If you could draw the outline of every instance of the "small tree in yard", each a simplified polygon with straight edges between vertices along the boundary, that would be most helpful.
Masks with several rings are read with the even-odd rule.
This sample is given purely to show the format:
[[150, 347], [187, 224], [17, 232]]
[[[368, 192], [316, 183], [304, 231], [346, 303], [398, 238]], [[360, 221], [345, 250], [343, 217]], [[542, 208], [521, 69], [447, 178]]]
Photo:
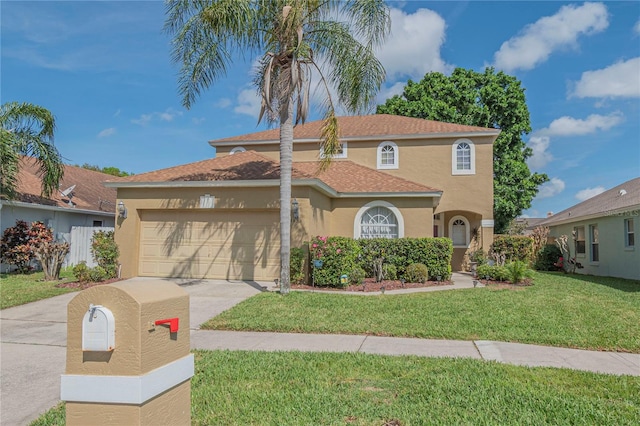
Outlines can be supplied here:
[[5, 229], [0, 244], [1, 261], [11, 265], [15, 265], [20, 273], [29, 273], [32, 269], [30, 263], [35, 257], [35, 249], [43, 243], [51, 242], [53, 239], [53, 232], [41, 222], [34, 222], [29, 226], [26, 221], [17, 220], [15, 226], [10, 228]]
[[115, 278], [117, 275], [117, 263], [119, 256], [119, 249], [114, 238], [114, 231], [99, 231], [94, 233], [92, 240], [91, 252], [95, 261], [106, 273], [106, 278]]
[[59, 280], [61, 267], [66, 255], [69, 253], [70, 247], [69, 243], [56, 243], [47, 241], [42, 243], [34, 249], [34, 256], [41, 264], [45, 277], [45, 281], [55, 281]]

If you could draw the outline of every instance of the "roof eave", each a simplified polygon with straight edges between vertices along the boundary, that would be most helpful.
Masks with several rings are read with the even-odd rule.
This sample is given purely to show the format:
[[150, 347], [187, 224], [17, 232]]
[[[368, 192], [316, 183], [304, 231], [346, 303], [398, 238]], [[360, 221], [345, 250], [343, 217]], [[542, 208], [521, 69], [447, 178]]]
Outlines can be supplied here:
[[[356, 141], [396, 140], [427, 139], [455, 138], [468, 137], [488, 137], [493, 136], [497, 137], [500, 133], [499, 128], [486, 131], [464, 132], [425, 133], [427, 134], [396, 134], [392, 135], [388, 134], [383, 135], [361, 136], [356, 136], [340, 137], [340, 140], [345, 142]], [[280, 144], [280, 139], [270, 139], [266, 140], [246, 140], [220, 141], [212, 140], [208, 142], [212, 147], [250, 145], [263, 145]], [[321, 138], [304, 138], [302, 139], [294, 139], [293, 143], [321, 143]]]
[[0, 207], [4, 205], [10, 206], [14, 206], [22, 208], [27, 208], [44, 210], [53, 211], [64, 212], [76, 214], [88, 214], [104, 216], [108, 217], [115, 216], [115, 212], [108, 212], [100, 210], [94, 210], [78, 208], [69, 208], [57, 206], [52, 206], [43, 204], [31, 203], [16, 201], [0, 200]]
[[[625, 216], [624, 213], [630, 211], [638, 211], [638, 215], [640, 215], [640, 204], [636, 204], [615, 209], [604, 211], [587, 215], [576, 216], [560, 219], [554, 220], [551, 218], [547, 221], [542, 222], [537, 225], [540, 226], [555, 226], [582, 221], [585, 221], [603, 217], [616, 216]], [[637, 217], [635, 216], [629, 215], [628, 217]]]

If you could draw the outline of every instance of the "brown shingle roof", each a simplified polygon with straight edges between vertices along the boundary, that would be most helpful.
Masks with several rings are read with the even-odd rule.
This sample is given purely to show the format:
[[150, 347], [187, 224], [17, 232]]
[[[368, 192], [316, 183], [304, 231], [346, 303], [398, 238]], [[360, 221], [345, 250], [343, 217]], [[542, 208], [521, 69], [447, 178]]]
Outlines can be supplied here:
[[[254, 151], [247, 151], [223, 157], [215, 158], [123, 178], [118, 182], [145, 183], [176, 182], [278, 180], [280, 176], [279, 163]], [[302, 180], [318, 179], [337, 192], [344, 193], [359, 193], [380, 192], [384, 193], [401, 192], [417, 193], [432, 192], [440, 192], [440, 190], [423, 185], [363, 166], [348, 161], [342, 160], [333, 162], [328, 171], [318, 172], [318, 162], [294, 162], [292, 172], [292, 179]]]
[[546, 219], [538, 224], [543, 226], [553, 225], [562, 222], [570, 222], [585, 217], [606, 215], [609, 212], [619, 212], [627, 208], [637, 208], [640, 204], [640, 177], [628, 181], [560, 212]]
[[[340, 138], [372, 137], [405, 136], [414, 135], [418, 137], [422, 135], [456, 133], [485, 133], [489, 135], [498, 134], [499, 130], [490, 128], [462, 125], [387, 114], [376, 114], [363, 116], [348, 116], [338, 117]], [[210, 141], [211, 146], [215, 146], [220, 143], [237, 142], [250, 142], [279, 141], [279, 128]], [[294, 128], [294, 140], [309, 139], [319, 139], [324, 121], [320, 120], [299, 125]]]
[[34, 159], [29, 157], [23, 157], [18, 174], [18, 194], [17, 201], [61, 207], [110, 212], [115, 212], [116, 189], [104, 187], [103, 182], [110, 179], [117, 180], [114, 176], [69, 165], [64, 165], [64, 176], [60, 184], [61, 192], [76, 184], [71, 199], [73, 206], [69, 204], [69, 198], [62, 195], [60, 191], [54, 192], [49, 199], [41, 197], [41, 183], [38, 165]]

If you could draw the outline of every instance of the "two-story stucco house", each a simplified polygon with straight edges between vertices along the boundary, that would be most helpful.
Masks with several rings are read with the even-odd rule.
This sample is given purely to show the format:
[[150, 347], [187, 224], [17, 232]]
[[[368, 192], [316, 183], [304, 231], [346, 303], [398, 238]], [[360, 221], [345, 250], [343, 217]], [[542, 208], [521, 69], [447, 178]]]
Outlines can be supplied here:
[[[493, 145], [500, 130], [445, 123], [391, 115], [339, 117], [341, 150], [327, 171], [318, 172], [319, 144], [322, 121], [297, 126], [294, 131], [292, 193], [292, 247], [301, 246], [315, 235], [345, 236], [359, 238], [388, 237], [450, 237], [454, 244], [453, 270], [461, 269], [465, 251], [476, 246], [488, 249], [493, 239]], [[216, 158], [133, 176], [106, 185], [117, 188], [119, 200], [127, 210], [127, 217], [117, 219], [116, 240], [120, 248], [123, 276], [197, 277], [232, 279], [272, 280], [279, 275], [279, 129], [274, 129], [209, 142], [216, 150]]]

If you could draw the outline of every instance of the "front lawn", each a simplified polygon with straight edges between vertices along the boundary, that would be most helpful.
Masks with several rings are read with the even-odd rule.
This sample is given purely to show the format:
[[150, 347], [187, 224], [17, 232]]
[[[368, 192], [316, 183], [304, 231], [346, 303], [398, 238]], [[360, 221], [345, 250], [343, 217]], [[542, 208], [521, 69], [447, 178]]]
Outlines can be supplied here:
[[356, 296], [302, 292], [292, 292], [285, 297], [275, 293], [263, 293], [247, 300], [205, 323], [202, 328], [211, 329], [245, 330], [284, 332], [361, 334], [441, 339], [505, 341], [587, 349], [640, 353], [640, 282], [613, 278], [545, 273], [535, 273], [533, 286], [510, 289], [479, 288], [404, 295]]
[[78, 290], [77, 288], [59, 288], [55, 285], [66, 281], [74, 281], [74, 276], [70, 267], [61, 271], [60, 276], [62, 280], [48, 282], [44, 280], [44, 272], [36, 272], [28, 274], [0, 274], [0, 309], [4, 309], [48, 298]]
[[[192, 425], [419, 425], [496, 424], [586, 424], [637, 425], [640, 421], [640, 379], [629, 376], [614, 376], [560, 369], [518, 367], [479, 360], [380, 356], [359, 353], [351, 354], [282, 352], [196, 351], [196, 373], [192, 380]], [[34, 422], [32, 426], [64, 425], [64, 406], [60, 406]]]

